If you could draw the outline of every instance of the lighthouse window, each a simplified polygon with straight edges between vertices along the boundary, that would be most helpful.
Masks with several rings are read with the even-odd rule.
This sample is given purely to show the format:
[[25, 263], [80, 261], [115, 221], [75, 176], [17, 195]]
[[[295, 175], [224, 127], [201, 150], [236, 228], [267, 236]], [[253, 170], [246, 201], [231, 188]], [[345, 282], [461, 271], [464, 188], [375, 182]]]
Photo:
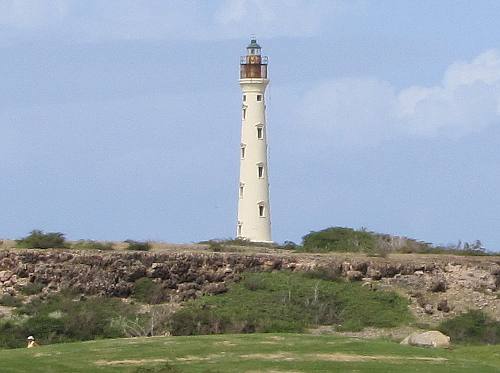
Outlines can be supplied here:
[[257, 101], [262, 101], [262, 95], [257, 95]]
[[264, 212], [265, 214], [265, 209], [263, 204], [261, 204], [258, 206], [259, 216], [259, 217], [263, 217], [265, 216]]
[[238, 230], [237, 228], [238, 232], [238, 237], [241, 237], [242, 233], [242, 224], [238, 224]]
[[263, 173], [264, 169], [262, 165], [259, 165], [258, 168], [258, 177], [261, 178], [263, 177]]
[[242, 145], [241, 148], [241, 159], [244, 159], [245, 157], [245, 145]]
[[239, 198], [242, 199], [243, 197], [244, 191], [244, 187], [241, 183], [240, 185], [239, 190]]
[[262, 127], [258, 127], [257, 130], [257, 138], [259, 139], [263, 139], [263, 129]]
[[243, 95], [243, 100], [245, 103], [246, 99], [246, 95]]
[[246, 107], [243, 107], [242, 114], [243, 119], [247, 118], [246, 117]]

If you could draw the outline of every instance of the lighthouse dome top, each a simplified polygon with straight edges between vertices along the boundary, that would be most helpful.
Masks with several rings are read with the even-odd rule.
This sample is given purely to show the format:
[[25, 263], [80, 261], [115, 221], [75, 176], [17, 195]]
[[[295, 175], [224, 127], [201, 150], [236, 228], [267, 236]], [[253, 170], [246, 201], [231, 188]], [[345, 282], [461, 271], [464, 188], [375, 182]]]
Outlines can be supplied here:
[[252, 38], [249, 45], [247, 47], [247, 51], [249, 55], [260, 55], [261, 49], [260, 45], [257, 42], [255, 38]]
[[249, 48], [261, 49], [260, 45], [257, 43], [256, 38], [252, 38], [249, 45], [246, 47]]

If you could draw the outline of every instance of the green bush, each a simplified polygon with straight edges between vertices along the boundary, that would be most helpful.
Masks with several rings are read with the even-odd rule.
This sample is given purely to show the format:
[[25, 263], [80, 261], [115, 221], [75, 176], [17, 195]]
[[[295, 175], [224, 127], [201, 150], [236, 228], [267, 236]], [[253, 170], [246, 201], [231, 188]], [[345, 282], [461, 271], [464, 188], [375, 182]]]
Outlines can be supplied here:
[[18, 298], [9, 294], [4, 294], [4, 295], [0, 297], [0, 305], [10, 307], [18, 307], [22, 305], [22, 301]]
[[148, 251], [151, 249], [151, 245], [150, 242], [144, 241], [136, 241], [132, 240], [128, 239], [130, 240], [123, 241], [128, 244], [127, 250], [141, 251]]
[[35, 282], [31, 283], [29, 283], [25, 286], [20, 288], [20, 292], [26, 295], [33, 295], [38, 294], [43, 290], [44, 286], [43, 284]]
[[307, 327], [332, 324], [343, 330], [358, 330], [367, 326], [382, 327], [390, 327], [399, 325], [411, 320], [407, 301], [393, 292], [378, 291], [374, 292], [356, 283], [338, 282], [312, 278], [303, 273], [285, 272], [273, 272], [271, 273], [247, 273], [242, 281], [231, 285], [227, 293], [214, 296], [207, 296], [188, 302], [185, 307], [175, 313], [171, 320], [171, 330], [174, 335], [209, 334], [214, 333], [273, 332], [301, 332]]
[[81, 250], [99, 250], [106, 251], [113, 250], [113, 243], [109, 242], [101, 242], [90, 240], [80, 240], [70, 246], [72, 249]]
[[68, 290], [60, 293], [51, 295], [46, 299], [36, 298], [18, 309], [20, 314], [25, 316], [26, 320], [20, 326], [26, 335], [34, 335], [43, 344], [67, 341], [89, 340], [93, 339], [122, 337], [126, 335], [120, 323], [115, 322], [117, 318], [132, 319], [136, 318], [137, 307], [123, 302], [115, 298], [100, 298], [94, 297], [82, 298]]
[[51, 232], [45, 233], [40, 230], [32, 230], [29, 235], [19, 240], [16, 240], [17, 244], [15, 245], [20, 248], [46, 249], [53, 248], [65, 248], [65, 238], [63, 233], [57, 232]]
[[278, 249], [287, 250], [295, 250], [299, 249], [299, 247], [295, 242], [291, 241], [284, 241], [283, 244], [277, 246]]
[[317, 267], [313, 269], [311, 269], [305, 272], [305, 276], [309, 278], [321, 279], [322, 280], [334, 281], [339, 279], [341, 275], [341, 268], [335, 267], [330, 267], [332, 266], [328, 267]]
[[151, 278], [143, 277], [135, 281], [134, 286], [132, 293], [132, 297], [139, 301], [139, 302], [151, 304], [157, 304], [168, 300], [168, 296], [165, 291], [162, 285], [154, 282]]
[[430, 243], [420, 241], [405, 237], [392, 236], [388, 234], [377, 233], [368, 231], [364, 228], [357, 230], [341, 227], [332, 227], [318, 231], [313, 231], [303, 237], [303, 246], [297, 246], [295, 250], [310, 252], [362, 252], [370, 256], [386, 257], [391, 253], [445, 254], [452, 255], [495, 255], [486, 251], [479, 240], [472, 243], [463, 243], [459, 242], [457, 245], [435, 246]]
[[357, 231], [351, 228], [334, 227], [310, 233], [303, 237], [303, 251], [312, 251], [327, 252], [331, 251], [344, 252], [371, 252], [375, 251], [377, 242], [376, 238], [372, 233], [364, 231]]
[[22, 326], [20, 322], [10, 319], [4, 320], [0, 319], [0, 348], [17, 348], [22, 347], [26, 345], [26, 338], [28, 335], [25, 330]]
[[203, 244], [208, 245], [210, 249], [215, 248], [215, 251], [239, 251], [237, 248], [238, 246], [243, 247], [276, 247], [276, 245], [272, 243], [258, 242], [254, 242], [247, 239], [239, 238], [233, 239], [215, 239], [200, 241], [199, 244]]
[[262, 277], [256, 276], [248, 276], [243, 279], [242, 283], [245, 288], [251, 291], [264, 290], [267, 288], [266, 283]]
[[439, 330], [450, 337], [452, 341], [456, 343], [479, 344], [500, 344], [500, 321], [496, 321], [487, 316], [485, 313], [479, 310], [473, 310], [449, 320], [442, 322], [439, 327]]

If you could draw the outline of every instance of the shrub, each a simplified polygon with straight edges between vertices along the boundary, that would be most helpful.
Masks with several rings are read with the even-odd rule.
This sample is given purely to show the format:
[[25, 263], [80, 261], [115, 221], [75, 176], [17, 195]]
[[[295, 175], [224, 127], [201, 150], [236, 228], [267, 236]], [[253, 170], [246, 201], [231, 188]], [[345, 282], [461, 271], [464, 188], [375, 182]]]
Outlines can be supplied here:
[[134, 287], [132, 293], [132, 297], [139, 301], [143, 303], [153, 304], [157, 304], [162, 302], [168, 300], [168, 296], [164, 290], [163, 286], [146, 277], [142, 277], [135, 281]]
[[445, 254], [458, 255], [492, 255], [495, 253], [487, 252], [479, 240], [472, 243], [465, 243], [459, 242], [457, 245], [437, 246], [428, 243], [405, 237], [394, 236], [387, 234], [377, 233], [368, 231], [364, 228], [356, 230], [350, 228], [336, 227], [332, 227], [319, 231], [313, 231], [303, 237], [303, 246], [297, 246], [296, 250], [301, 250], [309, 252], [363, 252], [370, 256], [386, 257], [391, 253]]
[[4, 294], [4, 295], [0, 297], [0, 305], [10, 307], [18, 307], [22, 305], [22, 301], [18, 298], [9, 294]]
[[213, 239], [204, 241], [200, 241], [199, 244], [208, 244], [209, 246], [214, 245], [220, 245], [226, 251], [231, 251], [231, 246], [261, 247], [276, 247], [276, 245], [272, 243], [258, 242], [254, 242], [247, 239], [241, 238], [237, 238], [233, 239]]
[[44, 286], [43, 284], [35, 282], [31, 283], [29, 283], [25, 286], [20, 288], [20, 292], [26, 295], [33, 295], [38, 294], [43, 290]]
[[311, 269], [305, 272], [305, 276], [309, 278], [313, 278], [318, 279], [332, 281], [338, 280], [341, 274], [341, 268], [335, 267], [330, 267], [332, 266], [328, 267], [317, 267], [313, 269]]
[[64, 234], [59, 232], [51, 232], [45, 233], [40, 230], [32, 230], [29, 235], [17, 241], [17, 247], [22, 248], [45, 249], [52, 248], [65, 248], [65, 241]]
[[373, 234], [365, 231], [357, 231], [351, 228], [333, 227], [319, 231], [310, 233], [303, 237], [303, 249], [306, 251], [315, 251], [326, 252], [330, 251], [351, 252], [358, 252], [362, 251], [367, 252], [373, 252], [376, 248], [376, 239]]
[[496, 344], [500, 343], [500, 321], [496, 321], [487, 316], [485, 313], [479, 310], [473, 310], [449, 320], [442, 322], [439, 327], [439, 330], [448, 335], [454, 343], [486, 344]]
[[129, 240], [123, 241], [128, 244], [127, 250], [141, 251], [148, 251], [151, 249], [151, 245], [150, 242], [144, 241], [136, 241], [128, 239]]
[[101, 242], [90, 240], [80, 240], [70, 246], [72, 249], [81, 250], [99, 250], [106, 251], [113, 250], [113, 243], [109, 242]]
[[261, 277], [257, 276], [247, 276], [247, 277], [243, 279], [242, 283], [245, 288], [251, 291], [261, 290], [265, 290], [266, 286], [265, 282]]
[[358, 284], [329, 281], [311, 278], [302, 273], [288, 272], [272, 272], [270, 273], [247, 273], [240, 283], [231, 284], [227, 293], [213, 296], [205, 296], [189, 302], [171, 318], [171, 332], [175, 335], [208, 334], [217, 333], [278, 332], [301, 332], [307, 327], [328, 324], [342, 325], [341, 330], [357, 330], [368, 326], [383, 327], [397, 326], [410, 320], [407, 301], [393, 292], [378, 291], [374, 292]]
[[69, 290], [60, 293], [51, 295], [46, 299], [36, 298], [19, 308], [19, 313], [28, 317], [26, 322], [22, 325], [25, 331], [26, 335], [33, 334], [44, 344], [65, 341], [87, 340], [101, 338], [113, 338], [125, 336], [124, 330], [120, 329], [120, 324], [114, 322], [116, 318], [135, 318], [136, 306], [124, 303], [117, 298], [81, 298]]
[[25, 340], [27, 335], [20, 323], [15, 321], [11, 319], [5, 320], [0, 320], [0, 348], [17, 348], [25, 346]]
[[277, 247], [278, 249], [287, 250], [297, 250], [299, 247], [295, 242], [291, 241], [284, 241], [282, 245], [280, 245]]

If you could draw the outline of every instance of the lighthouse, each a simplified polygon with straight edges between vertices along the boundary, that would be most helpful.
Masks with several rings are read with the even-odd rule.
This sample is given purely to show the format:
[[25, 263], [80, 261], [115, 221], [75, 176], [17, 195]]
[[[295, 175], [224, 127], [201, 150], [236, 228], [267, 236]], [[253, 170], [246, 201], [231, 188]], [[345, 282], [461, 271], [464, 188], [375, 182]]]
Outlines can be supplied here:
[[240, 78], [239, 82], [242, 92], [242, 109], [241, 113], [242, 119], [240, 153], [240, 167], [237, 233], [237, 237], [255, 242], [272, 242], [271, 235], [271, 226], [269, 190], [269, 172], [267, 152], [268, 147], [266, 129], [266, 103], [265, 91], [269, 82], [267, 66], [267, 57], [261, 55], [261, 47], [253, 38], [247, 48], [247, 54], [240, 59]]

